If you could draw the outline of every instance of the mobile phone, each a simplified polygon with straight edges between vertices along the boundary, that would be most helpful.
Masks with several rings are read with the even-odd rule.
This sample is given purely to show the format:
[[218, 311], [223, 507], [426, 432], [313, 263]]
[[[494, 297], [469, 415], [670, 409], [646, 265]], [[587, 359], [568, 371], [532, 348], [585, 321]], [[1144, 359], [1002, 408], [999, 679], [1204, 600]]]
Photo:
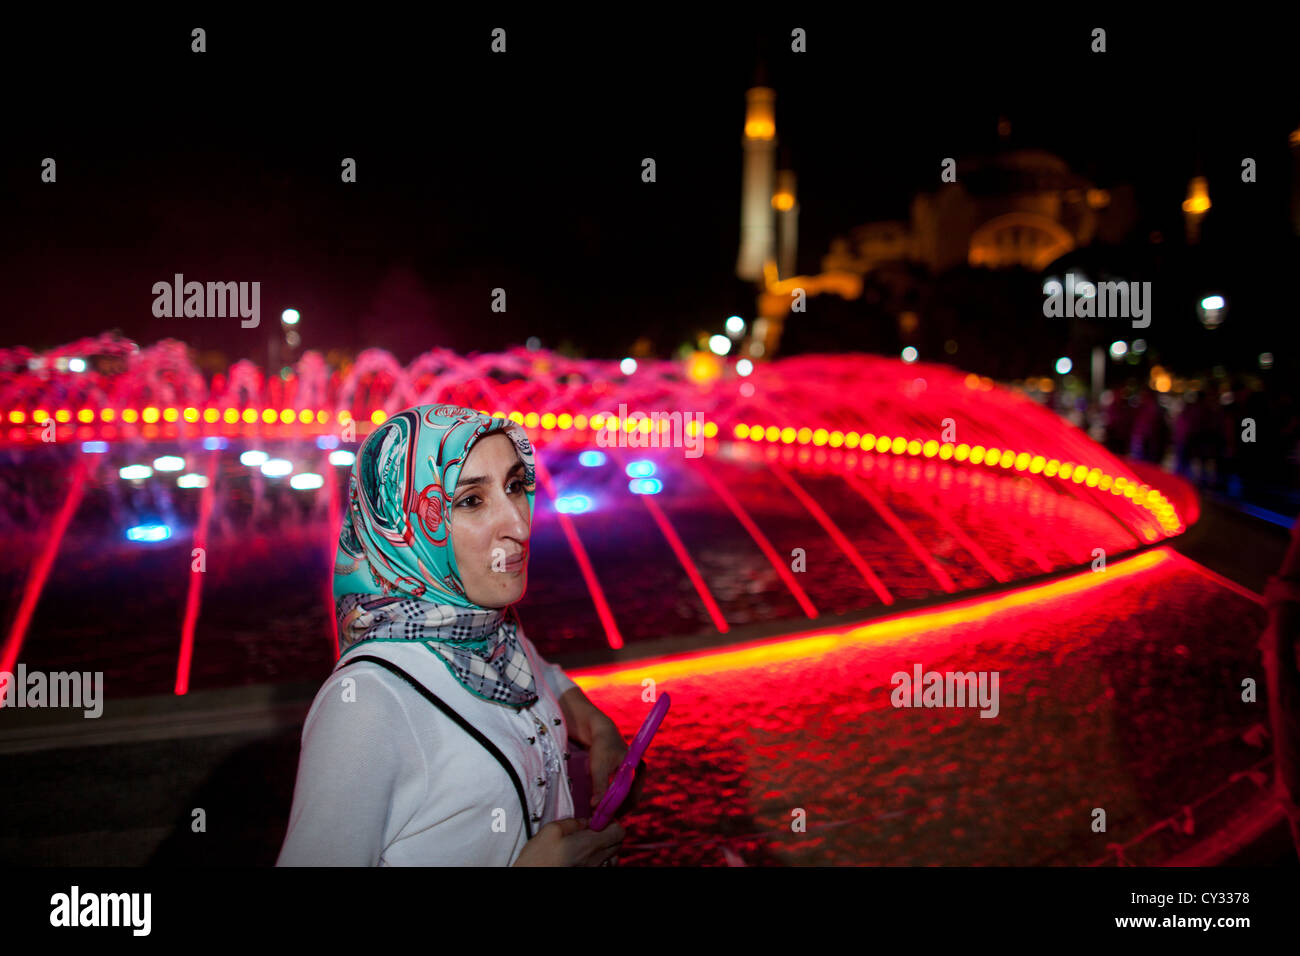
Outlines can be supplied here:
[[665, 692], [659, 694], [656, 703], [641, 725], [613, 779], [598, 805], [589, 822], [589, 829], [596, 831], [603, 830], [611, 821], [616, 811], [626, 798], [633, 784], [637, 767], [650, 743], [670, 705], [670, 695]]

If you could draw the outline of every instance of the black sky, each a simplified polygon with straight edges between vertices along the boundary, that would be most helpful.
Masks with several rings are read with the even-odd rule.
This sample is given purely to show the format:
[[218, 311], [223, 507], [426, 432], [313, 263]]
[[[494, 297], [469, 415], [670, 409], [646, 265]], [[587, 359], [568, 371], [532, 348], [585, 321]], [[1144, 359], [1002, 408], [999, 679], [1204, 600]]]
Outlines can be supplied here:
[[[733, 276], [737, 248], [744, 96], [760, 60], [777, 95], [778, 135], [800, 178], [800, 270], [815, 270], [832, 237], [872, 218], [905, 218], [914, 192], [936, 185], [939, 160], [995, 148], [998, 116], [1011, 118], [1013, 145], [1048, 149], [1103, 186], [1129, 181], [1138, 186], [1145, 226], [1179, 232], [1186, 180], [1200, 170], [1214, 183], [1216, 231], [1237, 236], [1238, 253], [1285, 242], [1291, 170], [1284, 135], [1300, 123], [1286, 24], [1181, 21], [1172, 25], [1078, 15], [1029, 22], [920, 10], [908, 21], [803, 14], [744, 25], [632, 8], [565, 21], [538, 17], [310, 19], [278, 23], [200, 15], [141, 20], [65, 18], [9, 24], [3, 68], [9, 100], [2, 171], [5, 344], [44, 348], [115, 327], [145, 345], [171, 334], [203, 349], [264, 361], [266, 330], [286, 304], [302, 309], [305, 347], [389, 347], [402, 361], [439, 344], [464, 352], [498, 350], [536, 334], [550, 347], [567, 339], [591, 356], [620, 357], [644, 333], [664, 357], [696, 327], [713, 330], [745, 301]], [[236, 320], [154, 318], [152, 284], [178, 272], [198, 281], [262, 281], [263, 327], [244, 331]], [[1259, 158], [1261, 180], [1251, 189], [1231, 188], [1244, 154]], [[808, 30], [808, 54], [790, 54], [788, 34], [795, 25]], [[208, 53], [190, 53], [190, 28], [207, 27]], [[1088, 52], [1094, 25], [1108, 29], [1108, 53]], [[38, 181], [44, 156], [58, 160], [58, 184]], [[493, 26], [508, 30], [505, 56], [488, 51]], [[340, 183], [339, 162], [354, 156], [360, 182]], [[489, 312], [490, 291], [507, 289], [509, 312]], [[641, 159], [656, 159], [658, 182], [640, 182]]]

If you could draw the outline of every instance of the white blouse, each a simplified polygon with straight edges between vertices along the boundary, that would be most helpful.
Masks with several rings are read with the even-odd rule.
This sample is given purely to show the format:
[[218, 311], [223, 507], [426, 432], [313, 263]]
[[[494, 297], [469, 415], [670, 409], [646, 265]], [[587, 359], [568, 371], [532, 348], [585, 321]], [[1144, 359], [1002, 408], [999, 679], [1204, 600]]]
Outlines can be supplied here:
[[564, 757], [569, 737], [558, 699], [575, 685], [558, 666], [544, 661], [528, 638], [520, 636], [537, 680], [538, 702], [523, 710], [482, 700], [463, 688], [437, 656], [419, 642], [370, 642], [344, 655], [316, 696], [306, 718], [291, 813], [277, 866], [505, 866], [513, 864], [527, 841], [518, 795], [508, 774], [486, 748], [401, 678], [371, 661], [343, 667], [359, 654], [380, 656], [404, 669], [494, 743], [511, 762], [524, 788], [534, 836], [546, 823], [575, 816]]

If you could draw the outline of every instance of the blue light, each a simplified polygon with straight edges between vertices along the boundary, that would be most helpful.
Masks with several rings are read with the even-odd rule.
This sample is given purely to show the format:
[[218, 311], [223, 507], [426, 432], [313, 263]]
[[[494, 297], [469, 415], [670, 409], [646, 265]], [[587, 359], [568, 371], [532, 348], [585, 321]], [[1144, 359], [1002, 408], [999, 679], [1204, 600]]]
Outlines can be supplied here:
[[83, 453], [106, 453], [108, 449], [107, 442], [103, 441], [82, 441], [81, 449]]
[[225, 437], [211, 436], [203, 439], [203, 446], [205, 450], [223, 450], [228, 447], [228, 441]]
[[596, 467], [605, 463], [606, 457], [604, 452], [587, 450], [581, 453], [579, 457], [580, 464], [589, 467]]
[[636, 478], [629, 482], [629, 490], [637, 494], [658, 494], [662, 489], [662, 482], [656, 478]]
[[629, 463], [626, 467], [626, 474], [630, 477], [638, 478], [651, 476], [655, 474], [655, 466], [653, 462], [649, 460], [639, 460]]
[[561, 513], [582, 513], [590, 510], [592, 503], [590, 498], [584, 495], [570, 495], [559, 497], [556, 501], [556, 510]]
[[127, 529], [126, 535], [129, 540], [136, 541], [159, 541], [168, 539], [171, 535], [171, 528], [164, 524], [152, 524], [131, 527]]
[[340, 439], [335, 435], [322, 435], [317, 437], [316, 442], [318, 449], [332, 449], [337, 448]]

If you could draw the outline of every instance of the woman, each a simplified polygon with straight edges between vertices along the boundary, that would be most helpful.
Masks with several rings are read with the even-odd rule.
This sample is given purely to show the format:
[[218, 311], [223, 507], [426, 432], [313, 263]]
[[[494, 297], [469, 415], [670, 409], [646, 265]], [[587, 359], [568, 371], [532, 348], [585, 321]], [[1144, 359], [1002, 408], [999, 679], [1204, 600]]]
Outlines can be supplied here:
[[545, 662], [524, 634], [512, 605], [524, 594], [535, 489], [534, 449], [520, 425], [452, 405], [422, 405], [400, 412], [375, 429], [360, 448], [351, 475], [347, 516], [340, 535], [333, 589], [339, 621], [340, 659], [307, 713], [289, 827], [277, 865], [612, 865], [625, 831], [616, 821], [598, 834], [584, 825], [591, 808], [574, 808], [565, 762], [570, 736], [590, 747], [593, 808], [627, 749], [616, 727], [557, 666]]

